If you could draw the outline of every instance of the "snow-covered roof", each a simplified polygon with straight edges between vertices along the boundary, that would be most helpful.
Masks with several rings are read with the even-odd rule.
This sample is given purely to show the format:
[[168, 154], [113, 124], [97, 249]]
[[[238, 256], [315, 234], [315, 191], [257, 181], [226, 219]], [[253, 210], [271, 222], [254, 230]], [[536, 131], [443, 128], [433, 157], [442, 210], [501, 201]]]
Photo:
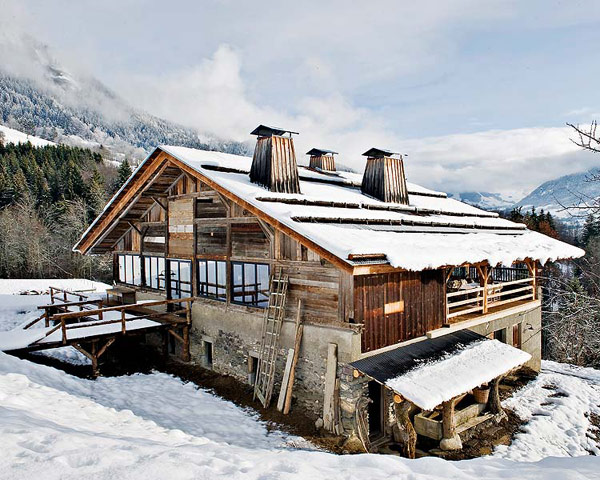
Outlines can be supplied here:
[[531, 358], [530, 354], [496, 340], [492, 340], [470, 331], [464, 330], [441, 337], [424, 340], [373, 355], [351, 363], [355, 368], [388, 387], [424, 410], [431, 410], [442, 403], [471, 390], [525, 363]]
[[582, 256], [584, 252], [580, 249], [528, 229], [523, 225], [500, 218], [496, 213], [488, 212], [447, 197], [446, 195], [408, 182], [409, 206], [386, 203], [365, 195], [360, 191], [361, 175], [347, 172], [323, 173], [299, 166], [301, 194], [274, 193], [250, 182], [248, 174], [252, 161], [250, 157], [171, 146], [158, 147], [212, 181], [341, 259], [349, 262], [349, 256], [382, 254], [393, 267], [415, 270], [488, 261], [492, 265], [502, 264], [509, 265], [515, 261], [528, 259], [538, 260], [543, 264], [548, 261]]
[[442, 358], [430, 363], [426, 362], [408, 372], [385, 381], [387, 386], [424, 410], [431, 410], [442, 403], [471, 390], [527, 362], [532, 356], [528, 353], [498, 341], [484, 338], [477, 342], [464, 346]]

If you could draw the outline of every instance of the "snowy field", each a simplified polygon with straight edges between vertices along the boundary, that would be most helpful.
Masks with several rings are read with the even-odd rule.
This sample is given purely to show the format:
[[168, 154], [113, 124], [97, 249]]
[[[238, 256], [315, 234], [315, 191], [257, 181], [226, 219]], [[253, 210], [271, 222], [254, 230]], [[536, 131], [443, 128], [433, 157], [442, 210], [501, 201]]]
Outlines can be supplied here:
[[[492, 456], [467, 461], [449, 462], [435, 458], [408, 460], [390, 456], [368, 455], [339, 456], [315, 450], [306, 441], [266, 427], [254, 414], [203, 390], [162, 373], [104, 378], [95, 381], [74, 377], [54, 368], [19, 359], [0, 352], [0, 479], [42, 478], [47, 479], [116, 479], [286, 479], [449, 479], [600, 479], [600, 458], [589, 455], [600, 451], [591, 437], [589, 413], [600, 414], [600, 372], [590, 369], [578, 369], [546, 361], [542, 374], [505, 403], [529, 422], [510, 447], [499, 447]], [[35, 315], [42, 296], [0, 295], [0, 329], [9, 329]]]
[[0, 130], [4, 135], [4, 141], [6, 144], [11, 143], [17, 144], [30, 142], [33, 146], [38, 147], [42, 147], [48, 145], [56, 145], [53, 142], [31, 135], [22, 132], [5, 126], [0, 124]]

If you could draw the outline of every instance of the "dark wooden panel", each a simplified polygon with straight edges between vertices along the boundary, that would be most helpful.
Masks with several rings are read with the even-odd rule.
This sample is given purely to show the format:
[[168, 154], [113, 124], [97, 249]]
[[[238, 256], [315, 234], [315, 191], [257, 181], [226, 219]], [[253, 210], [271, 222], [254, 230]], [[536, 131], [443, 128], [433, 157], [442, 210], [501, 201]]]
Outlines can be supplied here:
[[196, 199], [195, 216], [197, 218], [223, 218], [227, 217], [227, 209], [216, 193], [206, 195], [200, 198]]
[[202, 255], [227, 255], [227, 228], [224, 226], [199, 226], [197, 228], [197, 254]]
[[[445, 301], [444, 274], [442, 270], [434, 270], [419, 272], [398, 272], [354, 277], [354, 313], [356, 322], [365, 324], [362, 339], [362, 351], [370, 351], [421, 336], [430, 330], [441, 327], [445, 318]], [[385, 314], [385, 305], [401, 301], [404, 303], [404, 311]]]

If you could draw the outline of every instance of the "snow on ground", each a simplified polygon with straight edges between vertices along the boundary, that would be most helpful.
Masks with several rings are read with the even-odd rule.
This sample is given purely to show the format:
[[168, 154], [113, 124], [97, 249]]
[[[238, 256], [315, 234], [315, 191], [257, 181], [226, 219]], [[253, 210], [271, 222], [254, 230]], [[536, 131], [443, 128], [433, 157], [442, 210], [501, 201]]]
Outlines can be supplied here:
[[23, 292], [32, 291], [45, 293], [49, 292], [49, 287], [54, 287], [71, 291], [80, 291], [85, 294], [90, 293], [101, 293], [106, 291], [110, 286], [104, 283], [85, 279], [0, 279], [0, 294], [8, 295], [13, 294], [17, 295]]
[[55, 143], [35, 136], [29, 135], [20, 131], [7, 127], [3, 125], [0, 125], [0, 132], [4, 132], [4, 143], [14, 143], [14, 144], [30, 142], [33, 146], [37, 147], [49, 145], [56, 145]]
[[[164, 479], [220, 478], [235, 479], [380, 479], [403, 478], [416, 480], [433, 479], [600, 479], [600, 458], [586, 455], [592, 445], [585, 436], [585, 414], [599, 403], [600, 372], [589, 369], [571, 370], [568, 366], [546, 362], [541, 376], [506, 402], [518, 404], [517, 413], [532, 420], [511, 446], [498, 449], [493, 456], [467, 461], [449, 462], [436, 458], [408, 460], [391, 456], [369, 455], [340, 456], [314, 450], [307, 442], [276, 430], [270, 431], [254, 414], [191, 384], [162, 373], [143, 374], [90, 380], [74, 377], [54, 368], [18, 359], [0, 351], [0, 479], [42, 478], [47, 479]], [[22, 313], [37, 306], [40, 296], [13, 296], [12, 320], [7, 307], [0, 317], [0, 329], [17, 324], [33, 312]], [[542, 388], [549, 383], [567, 393], [569, 397], [552, 397], [553, 405], [542, 406], [555, 391]], [[538, 411], [548, 412], [548, 417], [536, 415]]]
[[600, 461], [597, 457], [547, 458], [539, 462], [513, 462], [505, 459], [487, 458], [457, 462], [429, 458], [412, 461], [391, 456], [367, 455], [339, 456], [310, 449], [309, 445], [278, 431], [271, 432], [250, 413], [205, 391], [161, 373], [89, 380], [73, 377], [53, 368], [35, 364], [0, 353], [0, 444], [3, 454], [0, 458], [0, 475], [6, 479], [33, 478], [42, 474], [45, 479], [100, 478], [190, 479], [195, 478], [260, 479], [322, 478], [339, 479], [387, 479], [396, 478], [419, 479], [564, 479], [599, 478]]
[[496, 456], [522, 461], [535, 461], [550, 456], [576, 456], [587, 455], [590, 451], [595, 455], [600, 455], [600, 447], [590, 436], [592, 425], [588, 417], [591, 412], [600, 416], [600, 371], [589, 368], [581, 368], [555, 362], [543, 361], [541, 374], [515, 395], [504, 402], [505, 406], [515, 411], [520, 417], [528, 422], [523, 428], [523, 433], [518, 433], [511, 445], [498, 447], [495, 453]]

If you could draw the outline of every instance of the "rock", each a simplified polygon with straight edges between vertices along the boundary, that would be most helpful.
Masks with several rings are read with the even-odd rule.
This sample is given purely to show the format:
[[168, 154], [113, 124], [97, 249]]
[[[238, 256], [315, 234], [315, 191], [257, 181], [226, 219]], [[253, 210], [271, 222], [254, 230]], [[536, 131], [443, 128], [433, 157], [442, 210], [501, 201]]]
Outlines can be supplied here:
[[493, 448], [485, 446], [487, 447], [483, 447], [479, 448], [479, 454], [482, 455], [480, 456], [491, 455], [492, 451], [492, 449]]
[[445, 451], [454, 450], [458, 450], [462, 449], [462, 442], [459, 436], [457, 435], [456, 435], [452, 438], [443, 438], [440, 442], [440, 449]]
[[315, 426], [317, 430], [319, 430], [323, 428], [324, 424], [324, 422], [322, 418], [318, 418], [315, 422]]

